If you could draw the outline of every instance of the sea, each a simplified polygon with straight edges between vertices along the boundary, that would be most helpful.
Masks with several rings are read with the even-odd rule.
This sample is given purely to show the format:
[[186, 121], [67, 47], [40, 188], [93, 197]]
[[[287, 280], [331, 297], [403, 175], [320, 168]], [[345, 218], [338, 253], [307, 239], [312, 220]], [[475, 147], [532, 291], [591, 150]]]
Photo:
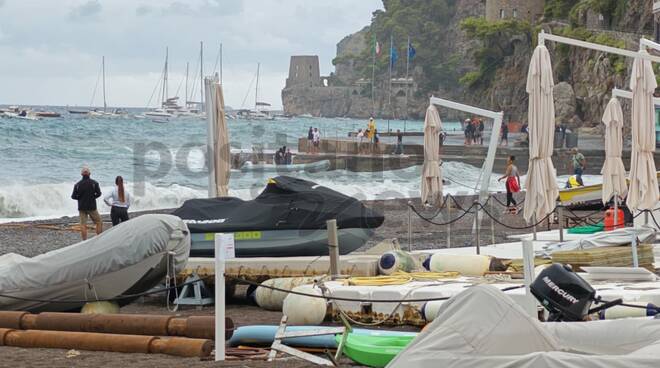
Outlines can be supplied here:
[[[107, 193], [113, 188], [115, 176], [122, 175], [135, 199], [131, 210], [136, 211], [178, 207], [188, 199], [206, 197], [208, 180], [205, 156], [207, 123], [199, 118], [175, 118], [164, 124], [134, 117], [137, 111], [130, 111], [127, 116], [109, 118], [69, 115], [64, 108], [48, 107], [34, 110], [48, 110], [62, 112], [62, 118], [47, 118], [37, 121], [13, 119], [0, 116], [0, 222], [19, 221], [55, 218], [77, 214], [76, 202], [70, 198], [73, 186], [80, 178], [80, 169], [85, 165], [91, 169], [92, 177], [100, 183], [103, 192]], [[295, 117], [290, 119], [269, 121], [228, 120], [229, 136], [232, 152], [250, 152], [257, 147], [268, 152], [286, 145], [296, 150], [298, 138], [306, 136], [309, 127], [318, 127], [323, 137], [347, 137], [348, 133], [366, 127], [366, 120], [339, 118], [311, 118]], [[313, 181], [359, 199], [371, 199], [415, 198], [419, 196], [421, 166], [375, 173], [338, 170], [314, 173], [303, 172], [285, 174]], [[443, 166], [443, 176], [450, 181], [445, 187], [445, 193], [459, 194], [473, 194], [481, 168], [455, 162], [446, 162]], [[232, 170], [230, 181], [230, 195], [248, 200], [259, 194], [273, 173], [257, 173]], [[377, 130], [423, 131], [423, 121], [378, 120]], [[460, 122], [443, 122], [444, 130], [460, 132]], [[497, 174], [492, 174], [490, 187], [494, 192], [503, 190], [502, 184], [497, 182]], [[108, 213], [110, 209], [99, 200], [100, 213]]]

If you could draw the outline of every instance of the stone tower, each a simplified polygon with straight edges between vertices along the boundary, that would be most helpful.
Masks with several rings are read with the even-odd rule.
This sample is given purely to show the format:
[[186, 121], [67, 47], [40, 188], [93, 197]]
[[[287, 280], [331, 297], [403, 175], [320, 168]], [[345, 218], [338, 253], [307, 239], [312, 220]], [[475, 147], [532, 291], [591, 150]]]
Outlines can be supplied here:
[[494, 21], [502, 19], [521, 19], [533, 23], [543, 15], [545, 3], [545, 0], [486, 0], [486, 19], [490, 21]]
[[321, 86], [321, 82], [319, 66], [319, 59], [317, 55], [304, 55], [302, 56], [292, 56], [290, 60], [289, 74], [286, 83], [286, 88], [305, 87], [317, 87]]

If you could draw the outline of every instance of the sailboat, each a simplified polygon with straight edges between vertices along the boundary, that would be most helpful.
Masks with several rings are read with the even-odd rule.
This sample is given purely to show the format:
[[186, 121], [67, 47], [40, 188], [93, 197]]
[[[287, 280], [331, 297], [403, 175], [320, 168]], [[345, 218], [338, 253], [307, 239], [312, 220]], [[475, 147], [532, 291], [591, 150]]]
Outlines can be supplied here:
[[237, 115], [239, 118], [251, 120], [274, 120], [274, 117], [269, 114], [268, 111], [263, 109], [263, 107], [272, 106], [268, 103], [259, 101], [258, 97], [259, 89], [260, 63], [258, 63], [257, 66], [256, 80], [255, 91], [255, 102], [254, 109], [243, 109], [239, 110]]
[[[86, 112], [88, 116], [103, 117], [116, 117], [121, 116], [120, 111], [117, 109], [111, 112], [107, 109], [106, 87], [105, 66], [105, 58], [106, 57], [102, 56], [101, 70], [102, 86], [103, 106], [103, 110], [101, 111], [97, 108], [90, 107], [90, 110]], [[96, 90], [98, 86], [98, 77], [97, 82], [94, 89], [90, 106], [93, 106], [96, 93]], [[74, 114], [84, 114], [83, 110], [69, 110], [69, 113]]]
[[165, 60], [163, 69], [162, 78], [158, 82], [157, 87], [162, 81], [162, 90], [161, 95], [159, 99], [161, 102], [161, 107], [155, 109], [144, 113], [145, 117], [161, 119], [166, 119], [174, 116], [173, 114], [166, 111], [164, 107], [167, 101], [168, 89], [168, 67], [169, 51], [167, 46], [166, 48]]

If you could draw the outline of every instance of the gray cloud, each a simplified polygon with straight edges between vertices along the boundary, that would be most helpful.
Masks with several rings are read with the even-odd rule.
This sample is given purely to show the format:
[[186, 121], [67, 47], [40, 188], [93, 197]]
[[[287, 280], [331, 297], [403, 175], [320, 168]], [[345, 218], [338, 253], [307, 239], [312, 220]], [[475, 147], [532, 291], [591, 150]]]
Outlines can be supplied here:
[[77, 19], [82, 19], [92, 17], [99, 14], [103, 10], [99, 0], [88, 0], [88, 1], [72, 9], [69, 14], [70, 18]]

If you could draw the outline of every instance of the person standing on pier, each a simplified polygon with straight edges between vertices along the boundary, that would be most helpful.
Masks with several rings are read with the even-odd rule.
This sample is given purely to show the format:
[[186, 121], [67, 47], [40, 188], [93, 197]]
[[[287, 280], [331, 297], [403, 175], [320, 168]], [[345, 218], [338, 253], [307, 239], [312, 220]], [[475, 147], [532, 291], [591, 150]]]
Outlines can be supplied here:
[[313, 129], [312, 139], [313, 147], [313, 152], [311, 152], [315, 154], [319, 153], [320, 149], [320, 133], [317, 127]]
[[308, 150], [308, 152], [311, 152], [313, 148], [312, 149], [313, 139], [313, 129], [310, 125], [308, 132], [307, 138], [308, 140], [307, 144]]
[[504, 122], [501, 126], [501, 144], [504, 146], [508, 146], [508, 125], [505, 123]]
[[82, 168], [81, 173], [82, 179], [75, 184], [71, 198], [77, 201], [80, 219], [80, 228], [82, 240], [87, 240], [87, 218], [90, 217], [96, 226], [96, 234], [99, 235], [102, 231], [102, 221], [97, 209], [96, 199], [100, 197], [102, 193], [98, 182], [90, 178], [91, 172], [89, 168], [85, 166]]
[[358, 144], [357, 148], [358, 154], [362, 154], [363, 152], [363, 144], [365, 136], [365, 134], [362, 129], [359, 129], [357, 135]]
[[396, 136], [397, 138], [395, 152], [393, 152], [397, 155], [402, 155], [403, 153], [403, 133], [398, 129], [397, 128]]
[[[520, 191], [520, 179], [518, 169], [514, 164], [515, 160], [515, 156], [508, 157], [506, 171], [504, 175], [497, 180], [500, 181], [506, 179], [505, 185], [507, 194], [507, 200], [506, 204], [507, 208], [505, 212], [517, 213], [517, 203], [512, 194]], [[510, 206], [513, 205], [513, 208]]]

